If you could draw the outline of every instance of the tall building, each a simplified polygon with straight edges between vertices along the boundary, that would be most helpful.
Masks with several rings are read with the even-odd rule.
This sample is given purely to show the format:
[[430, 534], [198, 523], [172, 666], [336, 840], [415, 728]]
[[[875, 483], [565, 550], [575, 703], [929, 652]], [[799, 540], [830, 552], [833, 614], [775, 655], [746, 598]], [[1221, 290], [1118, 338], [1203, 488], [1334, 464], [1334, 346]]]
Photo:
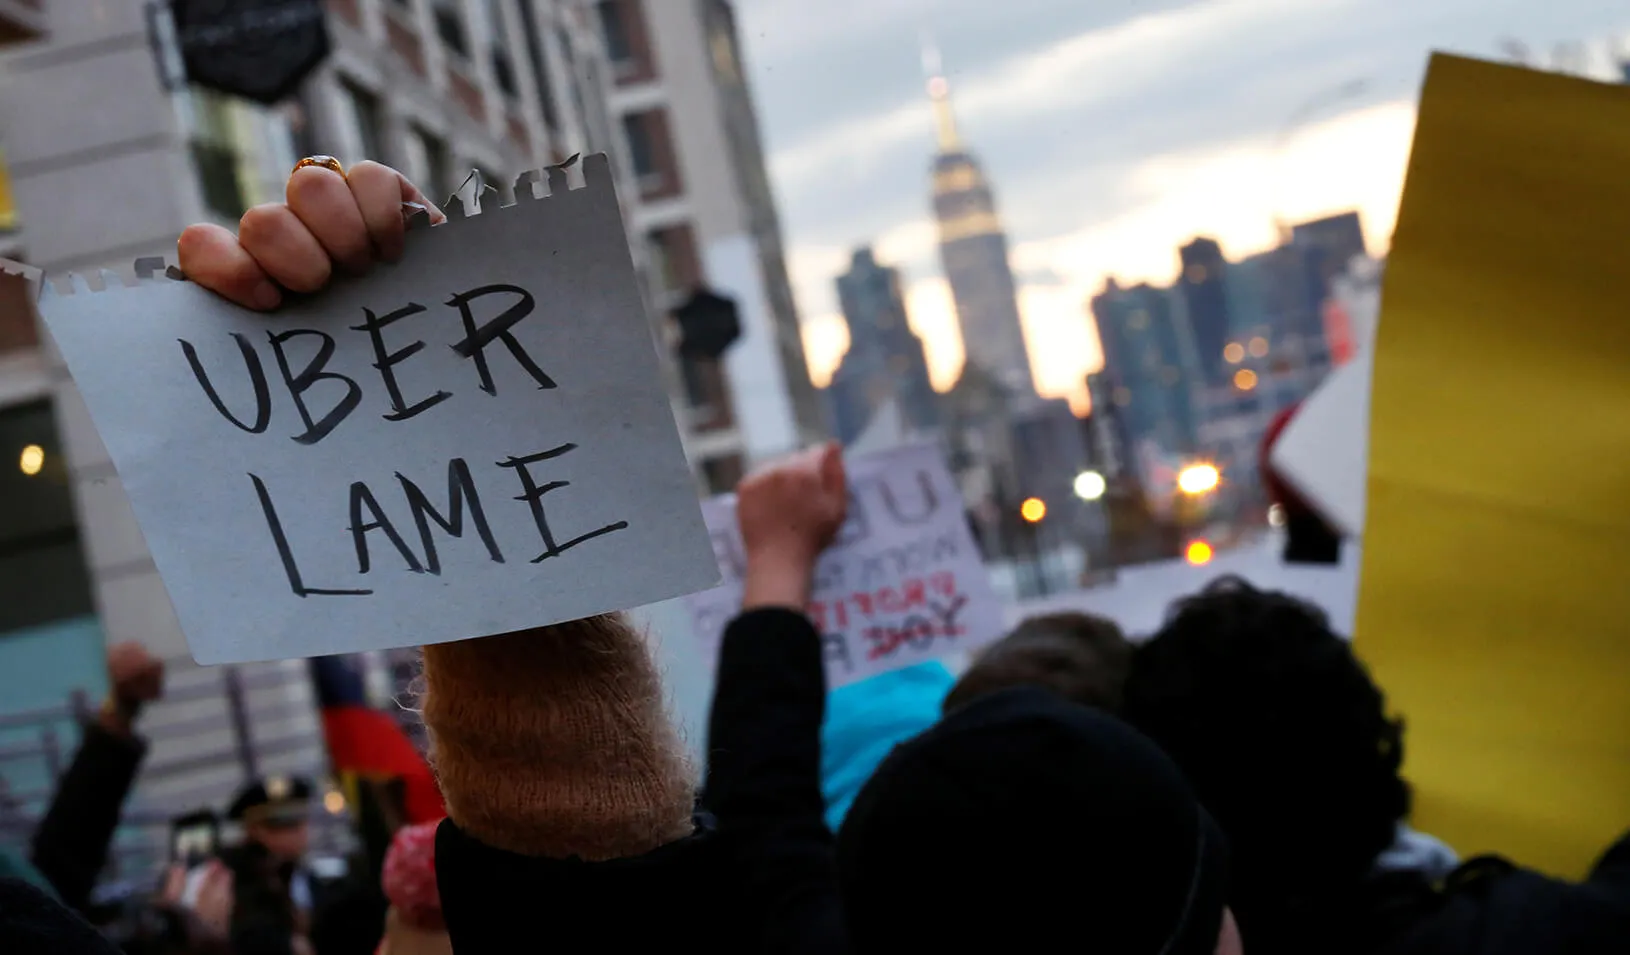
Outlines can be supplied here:
[[997, 212], [993, 191], [981, 168], [960, 140], [950, 100], [948, 80], [940, 73], [937, 55], [930, 53], [928, 89], [933, 107], [937, 131], [937, 152], [933, 164], [933, 207], [937, 222], [942, 267], [954, 300], [968, 364], [984, 368], [1020, 401], [1035, 399], [1035, 387], [1019, 313], [1015, 282], [1009, 263], [1007, 239]]
[[1233, 327], [1221, 353], [1224, 371], [1196, 393], [1200, 411], [1199, 444], [1201, 451], [1225, 471], [1227, 489], [1223, 505], [1243, 513], [1261, 504], [1258, 458], [1261, 440], [1268, 424], [1283, 408], [1309, 395], [1333, 365], [1349, 356], [1353, 345], [1339, 306], [1332, 310], [1335, 287], [1356, 263], [1367, 263], [1361, 221], [1354, 211], [1292, 226], [1284, 244], [1227, 266], [1225, 287]]
[[908, 432], [929, 432], [939, 426], [939, 409], [929, 376], [923, 343], [909, 326], [898, 269], [879, 265], [870, 246], [854, 251], [850, 269], [835, 280], [851, 343], [826, 390], [838, 438], [847, 445], [860, 436], [879, 409], [892, 400], [899, 407], [903, 428]]
[[1346, 273], [1353, 260], [1367, 253], [1360, 215], [1357, 211], [1349, 211], [1292, 226], [1291, 244], [1307, 250], [1312, 269], [1323, 286], [1328, 287], [1336, 276]]
[[1108, 385], [1109, 397], [1135, 446], [1151, 441], [1167, 456], [1193, 455], [1197, 447], [1197, 423], [1194, 402], [1200, 364], [1183, 293], [1141, 284], [1124, 289], [1111, 279], [1104, 290], [1090, 302], [1105, 360], [1101, 377]]
[[[611, 152], [623, 195], [633, 194], [635, 173], [603, 99], [609, 70], [596, 9], [580, 0], [331, 0], [324, 7], [332, 52], [289, 99], [272, 109], [188, 84], [182, 74], [176, 32], [164, 16], [149, 24], [150, 4], [53, 1], [46, 6], [47, 36], [3, 51], [0, 126], [17, 210], [8, 254], [51, 273], [102, 268], [127, 271], [137, 256], [174, 256], [176, 236], [190, 222], [209, 221], [232, 227], [250, 204], [281, 199], [287, 175], [299, 155], [322, 152], [354, 160], [377, 157], [402, 169], [440, 201], [476, 170], [503, 186], [518, 172], [586, 151]], [[133, 811], [218, 806], [253, 772], [320, 772], [326, 761], [306, 667], [302, 661], [205, 670], [192, 665], [174, 613], [109, 457], [70, 378], [41, 332], [18, 282], [0, 279], [0, 454], [8, 484], [0, 504], [0, 713], [65, 705], [70, 687], [103, 692], [103, 643], [137, 639], [168, 661], [169, 695], [143, 718], [154, 745], [132, 803]], [[0, 801], [0, 810], [32, 811], [47, 788], [29, 782], [48, 770], [0, 757], [0, 778], [21, 808]], [[0, 2], [1, 25], [18, 4]], [[71, 731], [56, 734], [61, 745], [72, 745]]]
[[1075, 478], [1089, 467], [1092, 458], [1083, 424], [1064, 399], [1040, 400], [1027, 408], [1015, 412], [1012, 419], [1013, 447], [1018, 478], [1017, 492], [1021, 498], [1038, 497], [1047, 505], [1046, 519], [1063, 539], [1085, 529], [1087, 510], [1073, 492]]
[[700, 288], [732, 300], [738, 310], [742, 336], [719, 356], [685, 352], [678, 357], [687, 450], [713, 491], [729, 490], [753, 462], [794, 449], [826, 433], [822, 403], [809, 378], [783, 252], [783, 245], [731, 4], [722, 0], [679, 3], [660, 0], [602, 0], [593, 6], [610, 60], [608, 100], [632, 164], [636, 188], [624, 196], [633, 234], [645, 243], [652, 258], [658, 310], [672, 311]]
[[1199, 372], [1208, 383], [1214, 384], [1226, 379], [1228, 374], [1223, 352], [1233, 330], [1226, 288], [1227, 263], [1217, 241], [1201, 236], [1179, 249], [1181, 272], [1178, 282], [1182, 292], [1199, 359]]

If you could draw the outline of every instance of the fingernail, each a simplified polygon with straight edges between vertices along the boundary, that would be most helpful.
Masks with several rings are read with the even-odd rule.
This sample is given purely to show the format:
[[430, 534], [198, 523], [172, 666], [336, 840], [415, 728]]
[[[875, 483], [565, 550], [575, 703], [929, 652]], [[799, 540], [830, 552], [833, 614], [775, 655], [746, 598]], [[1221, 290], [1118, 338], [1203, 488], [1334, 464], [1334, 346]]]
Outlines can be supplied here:
[[274, 308], [281, 302], [281, 293], [271, 282], [263, 280], [256, 285], [249, 296], [253, 305], [256, 309], [267, 310]]

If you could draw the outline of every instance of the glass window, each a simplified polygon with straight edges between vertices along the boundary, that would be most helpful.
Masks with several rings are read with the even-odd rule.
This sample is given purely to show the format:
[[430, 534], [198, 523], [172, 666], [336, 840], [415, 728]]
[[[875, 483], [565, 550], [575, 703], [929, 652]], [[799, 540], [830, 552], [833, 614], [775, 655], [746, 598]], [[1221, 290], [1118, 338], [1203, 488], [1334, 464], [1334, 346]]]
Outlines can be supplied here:
[[617, 0], [602, 0], [597, 5], [599, 18], [608, 58], [615, 65], [633, 60], [634, 56], [632, 41], [622, 6]]
[[448, 150], [446, 143], [438, 137], [418, 127], [413, 127], [404, 143], [406, 173], [431, 201], [439, 204], [445, 200], [453, 185], [450, 181]]
[[347, 113], [347, 121], [351, 127], [353, 138], [353, 146], [360, 154], [345, 158], [350, 162], [355, 162], [365, 159], [384, 160], [382, 125], [382, 108], [378, 97], [351, 81], [342, 79], [340, 84]]
[[193, 87], [190, 92], [193, 124], [190, 150], [206, 208], [219, 217], [232, 220], [239, 219], [251, 204], [250, 197], [241, 166], [233, 114], [234, 104], [227, 96], [199, 87]]
[[500, 0], [487, 0], [487, 12], [489, 52], [495, 83], [506, 96], [512, 98], [517, 97], [519, 89], [514, 65], [506, 38], [506, 26], [503, 18]]
[[0, 409], [0, 633], [94, 614], [91, 586], [80, 543], [69, 474], [50, 403], [43, 401]]
[[637, 178], [644, 179], [660, 175], [655, 154], [655, 147], [645, 112], [626, 116], [623, 120], [624, 131], [633, 165], [633, 170]]
[[554, 131], [560, 128], [559, 118], [549, 66], [549, 58], [543, 35], [541, 34], [534, 0], [519, 0], [525, 41], [531, 69], [539, 100], [541, 114], [547, 128]]
[[457, 0], [433, 0], [433, 15], [438, 36], [446, 49], [458, 57], [467, 59], [469, 55], [469, 47], [464, 19], [460, 10]]
[[717, 494], [729, 493], [734, 490], [745, 474], [745, 467], [742, 455], [732, 454], [705, 460], [702, 467], [710, 493]]

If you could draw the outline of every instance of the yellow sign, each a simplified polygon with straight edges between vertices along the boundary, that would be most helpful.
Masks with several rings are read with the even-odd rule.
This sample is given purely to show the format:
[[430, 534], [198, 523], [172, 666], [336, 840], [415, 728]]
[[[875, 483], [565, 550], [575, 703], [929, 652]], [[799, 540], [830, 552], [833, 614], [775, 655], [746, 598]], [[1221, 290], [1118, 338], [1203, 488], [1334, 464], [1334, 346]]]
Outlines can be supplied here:
[[1429, 69], [1385, 286], [1374, 371], [1368, 512], [1356, 640], [1392, 705], [1407, 720], [1406, 771], [1416, 789], [1415, 825], [1450, 842], [1464, 856], [1493, 851], [1558, 875], [1579, 876], [1630, 823], [1630, 423], [1630, 316], [1623, 277], [1630, 254], [1630, 88], [1439, 55]]

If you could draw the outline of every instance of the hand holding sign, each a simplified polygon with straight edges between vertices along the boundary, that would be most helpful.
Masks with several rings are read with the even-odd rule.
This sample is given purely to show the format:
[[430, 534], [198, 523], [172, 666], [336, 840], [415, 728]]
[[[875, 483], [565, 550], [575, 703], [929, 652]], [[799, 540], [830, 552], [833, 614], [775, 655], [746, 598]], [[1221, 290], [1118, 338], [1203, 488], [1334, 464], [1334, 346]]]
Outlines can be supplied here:
[[848, 500], [841, 447], [829, 444], [790, 457], [749, 476], [738, 488], [736, 510], [746, 556], [747, 569], [743, 602], [744, 609], [775, 607], [803, 609], [808, 602], [815, 564], [844, 522]]
[[[99, 292], [80, 279], [42, 300], [42, 310], [117, 467], [195, 657], [203, 664], [275, 659], [458, 640], [576, 619], [687, 593], [717, 579], [655, 355], [604, 156], [584, 162], [584, 188], [568, 189], [565, 170], [550, 169], [546, 200], [523, 178], [514, 203], [432, 228], [429, 202], [393, 169], [363, 162], [346, 177], [316, 165], [295, 170], [285, 203], [257, 207], [244, 216], [239, 236], [214, 226], [192, 226], [178, 243], [185, 275], [140, 262], [133, 287], [106, 272]], [[411, 238], [404, 207], [428, 212]]]

